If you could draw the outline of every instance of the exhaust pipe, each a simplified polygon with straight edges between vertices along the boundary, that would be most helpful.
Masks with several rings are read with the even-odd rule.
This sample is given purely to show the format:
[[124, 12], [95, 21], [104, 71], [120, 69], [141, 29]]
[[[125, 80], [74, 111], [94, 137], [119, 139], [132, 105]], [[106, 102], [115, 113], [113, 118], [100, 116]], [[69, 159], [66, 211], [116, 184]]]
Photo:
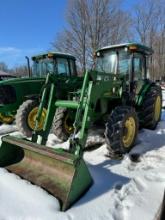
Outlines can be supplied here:
[[25, 56], [26, 60], [27, 58], [27, 62], [28, 72], [29, 78], [33, 76], [32, 75], [30, 65], [30, 60], [28, 56]]

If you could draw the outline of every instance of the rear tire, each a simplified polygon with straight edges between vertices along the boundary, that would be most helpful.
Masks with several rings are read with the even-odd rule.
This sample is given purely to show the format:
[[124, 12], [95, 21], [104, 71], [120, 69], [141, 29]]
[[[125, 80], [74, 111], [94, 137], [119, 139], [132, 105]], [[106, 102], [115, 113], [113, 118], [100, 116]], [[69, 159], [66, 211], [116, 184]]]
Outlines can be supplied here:
[[68, 110], [67, 108], [59, 108], [61, 107], [57, 108], [54, 118], [52, 128], [52, 133], [56, 135], [60, 140], [65, 141], [66, 141], [73, 132], [74, 128], [73, 129], [73, 124], [74, 120], [72, 120], [70, 116], [74, 114], [74, 113], [71, 114]]
[[148, 92], [147, 93], [144, 99], [140, 113], [140, 114], [142, 117], [142, 127], [150, 129], [154, 129], [158, 126], [157, 125], [161, 118], [162, 99], [161, 88], [158, 86], [152, 86]]
[[[21, 133], [22, 133], [27, 137], [31, 137], [32, 135], [32, 131], [34, 130], [35, 124], [35, 119], [36, 117], [39, 104], [38, 103], [36, 100], [27, 100], [21, 105], [17, 111], [16, 118], [16, 123], [17, 127]], [[42, 114], [40, 122], [38, 128], [38, 130], [40, 130], [42, 129], [46, 114], [46, 109], [44, 109]]]
[[126, 106], [118, 106], [111, 113], [107, 123], [106, 124], [105, 134], [105, 138], [107, 145], [108, 152], [108, 156], [113, 157], [116, 155], [122, 156], [125, 153], [129, 152], [133, 146], [135, 142], [137, 136], [138, 130], [138, 118], [136, 113], [134, 109], [130, 107]]

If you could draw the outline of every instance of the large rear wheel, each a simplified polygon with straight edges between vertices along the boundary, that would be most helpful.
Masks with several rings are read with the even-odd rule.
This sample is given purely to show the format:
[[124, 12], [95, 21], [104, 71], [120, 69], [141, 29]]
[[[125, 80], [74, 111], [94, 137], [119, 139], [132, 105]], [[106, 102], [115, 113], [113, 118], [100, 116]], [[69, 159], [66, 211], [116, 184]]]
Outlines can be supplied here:
[[107, 123], [106, 124], [105, 137], [109, 156], [111, 157], [115, 155], [122, 155], [125, 153], [130, 151], [133, 146], [135, 142], [138, 131], [138, 120], [137, 115], [134, 109], [130, 107], [126, 106], [118, 106], [111, 113]]
[[142, 127], [144, 127], [150, 129], [155, 129], [157, 125], [161, 118], [162, 99], [162, 96], [160, 87], [156, 86], [152, 86], [144, 98], [142, 106], [140, 112], [141, 117], [142, 115]]
[[[35, 100], [27, 100], [21, 105], [17, 111], [16, 118], [16, 124], [20, 132], [24, 134], [25, 136], [30, 137], [32, 136], [32, 132], [35, 128], [36, 117], [37, 115], [39, 103]], [[46, 109], [44, 108], [41, 115], [41, 118], [38, 124], [37, 131], [38, 131], [42, 130], [46, 116]]]

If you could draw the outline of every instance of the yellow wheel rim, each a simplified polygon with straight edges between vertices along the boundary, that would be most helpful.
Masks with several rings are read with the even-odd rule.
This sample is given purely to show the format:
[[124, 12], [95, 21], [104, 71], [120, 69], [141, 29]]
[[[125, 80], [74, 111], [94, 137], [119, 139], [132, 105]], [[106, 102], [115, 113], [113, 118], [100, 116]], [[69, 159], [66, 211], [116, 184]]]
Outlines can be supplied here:
[[2, 113], [0, 113], [0, 120], [2, 123], [9, 124], [13, 122], [15, 118], [14, 116], [10, 115], [9, 116], [5, 115]]
[[159, 120], [161, 111], [161, 100], [160, 96], [157, 96], [156, 100], [155, 101], [154, 115], [154, 118], [156, 122]]
[[123, 141], [124, 147], [128, 148], [131, 147], [132, 144], [135, 136], [136, 130], [136, 126], [135, 119], [133, 117], [129, 117], [125, 122], [124, 127], [124, 132]]
[[[32, 109], [28, 116], [28, 125], [33, 131], [35, 128], [36, 118], [38, 110], [38, 107], [36, 107]], [[43, 127], [46, 116], [46, 109], [44, 108], [41, 115], [40, 121], [38, 123], [37, 131], [40, 131]]]
[[67, 113], [66, 117], [64, 119], [64, 127], [67, 133], [69, 134], [73, 133], [74, 128], [72, 123], [70, 122], [69, 124], [69, 113]]

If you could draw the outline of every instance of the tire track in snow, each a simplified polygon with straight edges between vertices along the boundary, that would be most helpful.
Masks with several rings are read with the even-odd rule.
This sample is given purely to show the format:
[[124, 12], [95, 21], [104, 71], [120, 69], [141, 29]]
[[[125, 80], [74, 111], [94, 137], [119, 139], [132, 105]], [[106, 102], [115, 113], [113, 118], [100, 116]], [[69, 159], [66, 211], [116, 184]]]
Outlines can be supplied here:
[[114, 187], [115, 191], [114, 192], [114, 208], [112, 212], [113, 219], [116, 220], [127, 220], [128, 216], [128, 211], [129, 213], [130, 208], [134, 206], [134, 202], [133, 202], [129, 199], [130, 197], [131, 196], [135, 194], [140, 194], [146, 187], [142, 179], [138, 178], [133, 178], [129, 184], [123, 186], [122, 183], [116, 183], [116, 185]]

